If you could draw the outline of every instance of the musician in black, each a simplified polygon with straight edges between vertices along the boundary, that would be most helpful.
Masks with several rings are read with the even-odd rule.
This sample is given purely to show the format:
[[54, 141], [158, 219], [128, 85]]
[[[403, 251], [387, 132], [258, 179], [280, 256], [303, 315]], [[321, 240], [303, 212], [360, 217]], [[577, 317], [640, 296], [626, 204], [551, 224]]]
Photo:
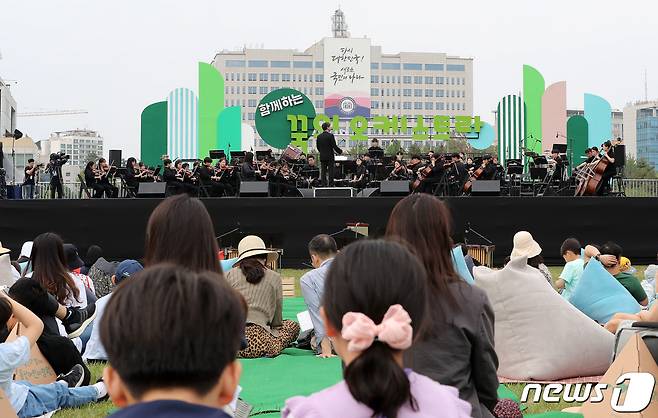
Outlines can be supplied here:
[[437, 186], [444, 178], [446, 171], [444, 165], [444, 160], [439, 160], [436, 155], [432, 155], [430, 160], [429, 167], [431, 167], [431, 171], [423, 178], [419, 187], [419, 191], [423, 193], [427, 193], [432, 194]]
[[377, 159], [382, 157], [383, 155], [383, 151], [384, 151], [379, 145], [378, 139], [377, 138], [373, 138], [371, 142], [371, 146], [368, 149], [368, 154], [367, 154], [370, 158], [374, 158]]
[[610, 179], [616, 174], [615, 153], [615, 148], [609, 140], [602, 144], [602, 149], [600, 155], [601, 158], [606, 159], [608, 163], [604, 172], [597, 191], [597, 195], [602, 196], [609, 195], [611, 191]]
[[116, 171], [116, 167], [111, 167], [103, 157], [98, 160], [98, 169], [100, 173], [97, 183], [102, 190], [101, 195], [104, 193], [107, 198], [114, 198], [118, 197], [118, 188], [110, 183], [109, 177]]
[[418, 169], [423, 167], [424, 165], [419, 155], [413, 155], [410, 160], [409, 165], [408, 163], [407, 168], [411, 171], [414, 176], [418, 175], [417, 174]]
[[356, 160], [356, 168], [352, 178], [349, 183], [351, 187], [359, 189], [365, 188], [368, 183], [368, 179], [369, 175], [366, 167], [363, 161], [363, 158], [359, 156]]
[[164, 167], [162, 175], [162, 179], [167, 185], [167, 190], [174, 194], [181, 193], [183, 190], [182, 177], [178, 176], [176, 171], [174, 167], [172, 167], [172, 161], [169, 159], [165, 159], [163, 162]]
[[241, 181], [255, 181], [256, 179], [255, 169], [253, 160], [254, 156], [252, 152], [247, 152], [244, 157], [244, 161], [241, 166]]
[[25, 175], [23, 185], [22, 183], [23, 197], [25, 199], [34, 199], [35, 183], [35, 178], [39, 167], [35, 164], [34, 159], [30, 158], [27, 165], [24, 170]]
[[482, 174], [478, 179], [485, 180], [494, 180], [497, 173], [496, 165], [492, 163], [492, 159], [491, 155], [484, 155], [482, 159], [482, 164], [483, 170]]
[[320, 174], [319, 168], [316, 163], [315, 157], [312, 155], [308, 155], [306, 163], [302, 168], [302, 175], [308, 187], [315, 187], [319, 186], [320, 182], [319, 177], [320, 177], [319, 172]]
[[293, 173], [288, 163], [283, 161], [277, 169], [274, 170], [271, 180], [271, 186], [270, 188], [273, 196], [282, 197], [293, 196], [297, 195], [296, 181], [297, 175]]
[[451, 196], [455, 196], [459, 195], [462, 190], [465, 183], [468, 177], [468, 172], [467, 165], [463, 162], [459, 153], [453, 153], [451, 157], [451, 164], [448, 170], [448, 175], [449, 193]]
[[408, 170], [401, 161], [395, 160], [393, 163], [393, 167], [386, 180], [409, 180], [409, 175]]
[[229, 166], [226, 158], [219, 159], [218, 168], [218, 181], [222, 184], [227, 195], [231, 196], [235, 195], [235, 191], [237, 188], [237, 177], [234, 171], [234, 167]]
[[342, 150], [337, 146], [335, 138], [331, 131], [331, 124], [325, 121], [322, 125], [323, 132], [317, 136], [316, 143], [316, 147], [320, 156], [320, 172], [322, 185], [330, 187], [334, 185], [334, 172], [335, 154], [342, 154]]
[[99, 172], [95, 169], [95, 165], [94, 161], [89, 161], [86, 165], [84, 172], [84, 177], [87, 188], [92, 189], [94, 193], [93, 196], [94, 198], [98, 198], [102, 197], [103, 189], [98, 183]]
[[129, 188], [134, 192], [136, 192], [141, 178], [139, 169], [136, 166], [137, 162], [134, 157], [130, 157], [126, 162], [126, 171], [124, 176], [124, 180]]

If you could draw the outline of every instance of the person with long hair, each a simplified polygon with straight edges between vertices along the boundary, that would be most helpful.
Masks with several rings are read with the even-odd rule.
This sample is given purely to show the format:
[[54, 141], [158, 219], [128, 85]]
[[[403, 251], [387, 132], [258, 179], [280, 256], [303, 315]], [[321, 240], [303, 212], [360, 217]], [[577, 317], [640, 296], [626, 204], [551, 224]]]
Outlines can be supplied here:
[[222, 270], [218, 258], [219, 250], [214, 226], [207, 210], [201, 201], [185, 194], [181, 194], [166, 199], [159, 204], [152, 213], [147, 224], [145, 244], [145, 266], [151, 266], [159, 263], [166, 262], [182, 266], [195, 272], [210, 271], [222, 274]]
[[67, 307], [77, 307], [84, 308], [87, 304], [86, 292], [83, 283], [68, 271], [66, 259], [62, 240], [57, 234], [48, 232], [40, 235], [34, 239], [30, 263], [32, 266], [32, 270], [31, 278], [41, 284], [41, 286], [56, 298], [58, 303]]
[[[460, 397], [471, 404], [473, 418], [491, 417], [498, 400], [497, 391], [499, 384], [497, 376], [498, 359], [494, 347], [494, 311], [484, 290], [463, 281], [457, 274], [452, 262], [451, 216], [448, 208], [437, 198], [424, 194], [413, 194], [399, 201], [392, 211], [387, 226], [386, 235], [389, 239], [402, 240], [413, 248], [426, 269], [428, 286], [427, 298], [430, 302], [429, 325], [412, 348], [405, 355], [405, 364], [416, 372], [425, 375], [442, 384], [456, 387], [460, 393]], [[404, 282], [406, 277], [400, 276], [400, 280]]]
[[327, 334], [333, 341], [336, 351], [345, 363], [344, 380], [329, 388], [308, 397], [295, 397], [288, 400], [282, 414], [283, 418], [370, 417], [403, 418], [436, 416], [455, 417], [470, 417], [471, 406], [459, 398], [457, 390], [440, 384], [403, 366], [403, 353], [410, 348], [419, 328], [423, 326], [429, 308], [425, 296], [428, 287], [424, 268], [417, 258], [401, 244], [379, 240], [352, 243], [334, 258], [325, 283], [322, 312]]
[[248, 307], [245, 332], [247, 346], [238, 353], [241, 358], [275, 357], [299, 337], [300, 327], [296, 322], [282, 319], [282, 306], [283, 302], [282, 279], [278, 273], [266, 267], [266, 263], [276, 258], [279, 254], [267, 249], [262, 238], [252, 235], [242, 239], [238, 246], [239, 255], [234, 267], [227, 273], [226, 278], [229, 284], [242, 295]]

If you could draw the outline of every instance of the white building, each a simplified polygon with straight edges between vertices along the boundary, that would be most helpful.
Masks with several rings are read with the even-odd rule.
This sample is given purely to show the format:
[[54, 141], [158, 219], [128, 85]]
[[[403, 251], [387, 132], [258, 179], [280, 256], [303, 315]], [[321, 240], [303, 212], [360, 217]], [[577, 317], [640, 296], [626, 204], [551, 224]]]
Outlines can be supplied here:
[[[364, 77], [362, 89], [370, 102], [370, 116], [407, 116], [410, 120], [418, 116], [427, 117], [429, 122], [434, 115], [460, 116], [473, 114], [473, 59], [434, 52], [400, 52], [392, 54], [384, 53], [381, 46], [371, 45], [368, 38], [349, 38], [342, 12], [338, 10], [334, 16], [334, 37], [320, 40], [302, 52], [292, 49], [245, 49], [237, 51], [223, 51], [215, 55], [212, 64], [225, 77], [225, 106], [241, 106], [243, 110], [242, 119], [253, 127], [256, 109], [261, 98], [271, 91], [284, 87], [295, 88], [309, 97], [314, 104], [318, 113], [325, 113], [325, 104], [332, 88], [331, 77], [336, 68], [331, 56], [332, 52], [326, 53], [325, 46], [333, 47], [339, 38], [345, 45], [367, 45], [358, 53], [369, 66], [362, 73]], [[401, 139], [406, 149], [411, 143], [411, 127], [406, 133], [386, 135], [376, 132], [372, 128], [368, 130], [369, 136], [377, 136], [385, 147], [392, 138]], [[260, 147], [265, 145], [256, 132], [256, 142]], [[347, 135], [337, 135], [339, 140]], [[355, 144], [343, 144], [350, 147]]]
[[103, 138], [96, 131], [86, 130], [70, 130], [72, 131], [55, 132], [46, 140], [40, 141], [38, 145], [41, 150], [42, 158], [45, 162], [48, 162], [50, 153], [62, 152], [70, 156], [69, 161], [62, 168], [63, 176], [65, 182], [76, 181], [76, 177], [79, 172], [83, 170], [87, 162], [92, 160], [96, 160], [103, 156]]
[[14, 129], [16, 129], [16, 120], [17, 104], [11, 94], [10, 86], [0, 78], [0, 136], [5, 136], [6, 133], [13, 133]]

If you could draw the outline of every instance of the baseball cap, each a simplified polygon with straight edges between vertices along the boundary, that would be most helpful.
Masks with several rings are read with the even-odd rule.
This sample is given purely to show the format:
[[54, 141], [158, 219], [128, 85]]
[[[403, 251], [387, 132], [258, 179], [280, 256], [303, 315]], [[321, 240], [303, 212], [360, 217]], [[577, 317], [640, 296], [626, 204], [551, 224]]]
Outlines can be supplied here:
[[123, 280], [143, 270], [143, 266], [136, 260], [128, 259], [128, 260], [121, 261], [117, 267], [115, 274], [117, 284]]

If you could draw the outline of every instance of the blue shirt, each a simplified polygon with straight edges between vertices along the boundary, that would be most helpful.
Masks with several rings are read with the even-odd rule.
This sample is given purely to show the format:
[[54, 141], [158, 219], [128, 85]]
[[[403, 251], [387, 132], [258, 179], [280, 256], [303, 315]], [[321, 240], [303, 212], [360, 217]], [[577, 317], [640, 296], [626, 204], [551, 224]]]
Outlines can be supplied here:
[[26, 336], [20, 336], [14, 342], [0, 343], [0, 387], [9, 399], [12, 407], [17, 413], [21, 410], [26, 400], [29, 390], [27, 386], [17, 384], [13, 382], [13, 376], [17, 368], [27, 363], [30, 357], [30, 343]]
[[319, 352], [319, 347], [321, 342], [326, 336], [324, 324], [320, 316], [320, 308], [324, 291], [324, 282], [328, 273], [330, 265], [333, 259], [327, 259], [319, 267], [304, 274], [300, 280], [301, 293], [308, 308], [313, 325]]
[[561, 295], [567, 300], [569, 300], [576, 287], [583, 272], [584, 268], [584, 261], [581, 257], [577, 259], [566, 263], [559, 277], [561, 279], [565, 281], [565, 287]]
[[138, 403], [122, 409], [110, 416], [112, 418], [141, 418], [145, 417], [154, 418], [229, 418], [231, 417], [222, 410], [205, 406], [176, 400], [159, 400], [150, 402]]

